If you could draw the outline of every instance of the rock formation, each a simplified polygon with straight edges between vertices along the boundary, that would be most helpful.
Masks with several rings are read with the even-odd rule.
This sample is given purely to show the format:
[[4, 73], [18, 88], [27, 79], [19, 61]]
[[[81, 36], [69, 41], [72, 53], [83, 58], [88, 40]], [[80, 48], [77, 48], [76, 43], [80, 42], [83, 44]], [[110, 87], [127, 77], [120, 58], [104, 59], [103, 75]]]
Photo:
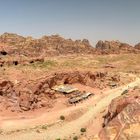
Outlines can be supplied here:
[[[91, 53], [95, 50], [94, 49], [90, 44], [89, 41], [85, 39], [81, 41], [82, 40], [78, 40], [74, 41], [70, 39], [65, 39], [59, 36], [60, 35], [44, 36], [39, 39], [34, 39], [31, 37], [23, 37], [16, 34], [14, 34], [4, 33], [4, 34], [0, 36], [0, 48], [9, 54], [14, 55], [21, 55], [33, 57], [40, 56], [47, 56], [58, 55], [63, 54], [63, 55], [75, 53]], [[5, 49], [5, 46], [8, 46], [8, 48], [6, 47]]]
[[58, 55], [77, 54], [109, 54], [128, 53], [139, 53], [139, 44], [138, 44], [134, 47], [128, 44], [119, 42], [120, 41], [100, 41], [96, 44], [96, 48], [92, 47], [87, 39], [73, 41], [72, 39], [65, 39], [58, 35], [47, 36], [43, 36], [43, 37], [39, 39], [35, 39], [31, 37], [23, 37], [19, 35], [10, 33], [4, 33], [4, 34], [0, 36], [0, 54], [4, 55], [6, 54], [16, 56], [35, 57], [39, 56], [40, 57], [51, 56]]
[[139, 129], [140, 129], [140, 107], [140, 100], [139, 89], [135, 89], [130, 92], [123, 95], [117, 98], [112, 101], [109, 107], [108, 112], [104, 117], [104, 123], [103, 125], [104, 127], [99, 134], [99, 136], [94, 139], [97, 140], [131, 140], [133, 139], [138, 140], [140, 137]]
[[127, 53], [136, 53], [137, 52], [134, 47], [133, 47], [128, 44], [119, 42], [120, 41], [99, 41], [96, 45], [96, 49], [102, 54], [112, 54]]

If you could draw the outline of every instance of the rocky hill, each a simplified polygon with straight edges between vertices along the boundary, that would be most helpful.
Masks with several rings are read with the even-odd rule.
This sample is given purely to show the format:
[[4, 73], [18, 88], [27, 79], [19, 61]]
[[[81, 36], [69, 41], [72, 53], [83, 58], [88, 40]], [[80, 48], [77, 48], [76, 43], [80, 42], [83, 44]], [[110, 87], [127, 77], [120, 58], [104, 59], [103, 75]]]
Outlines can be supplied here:
[[110, 54], [129, 53], [140, 53], [140, 44], [138, 44], [134, 47], [128, 44], [119, 42], [120, 41], [99, 41], [96, 45], [95, 47], [91, 46], [91, 45], [87, 39], [73, 41], [72, 39], [65, 39], [62, 37], [58, 35], [46, 36], [44, 36], [39, 39], [35, 39], [31, 37], [25, 37], [15, 34], [9, 33], [5, 33], [0, 36], [0, 53], [3, 55], [10, 55], [19, 56], [35, 57], [40, 56], [38, 57], [53, 56], [58, 55], [77, 54]]
[[35, 39], [31, 37], [23, 37], [16, 34], [4, 33], [4, 34], [0, 36], [0, 41], [1, 47], [0, 45], [1, 51], [6, 51], [8, 55], [9, 54], [29, 56], [48, 56], [64, 54], [77, 53], [91, 53], [95, 50], [94, 49], [90, 44], [89, 41], [85, 39], [81, 40], [78, 40], [74, 41], [70, 39], [65, 39], [59, 36], [60, 35], [44, 36], [39, 39]]
[[102, 54], [112, 54], [127, 53], [138, 53], [139, 51], [135, 48], [132, 46], [128, 44], [117, 41], [98, 41], [97, 45], [96, 43], [96, 48], [98, 51], [99, 52]]

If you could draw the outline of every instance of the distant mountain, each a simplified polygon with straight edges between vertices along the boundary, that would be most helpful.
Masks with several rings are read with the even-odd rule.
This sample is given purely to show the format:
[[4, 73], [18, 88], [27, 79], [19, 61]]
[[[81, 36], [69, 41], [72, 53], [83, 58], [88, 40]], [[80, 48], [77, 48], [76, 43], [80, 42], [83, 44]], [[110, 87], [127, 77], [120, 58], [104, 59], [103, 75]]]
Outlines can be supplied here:
[[118, 53], [116, 54], [123, 53], [138, 53], [139, 51], [135, 48], [132, 46], [128, 44], [117, 41], [100, 41], [96, 44], [96, 48], [100, 53], [105, 54], [114, 54]]
[[15, 34], [9, 33], [5, 33], [0, 36], [0, 50], [3, 55], [5, 51], [5, 54], [12, 55], [20, 55], [33, 57], [40, 56], [44, 57], [47, 56], [63, 55], [72, 54], [110, 54], [129, 53], [139, 53], [140, 51], [140, 44], [138, 44], [134, 47], [128, 44], [119, 42], [120, 41], [100, 41], [96, 44], [95, 48], [92, 46], [91, 45], [87, 39], [73, 41], [72, 39], [66, 39], [58, 35], [47, 36], [43, 36], [43, 37], [39, 39], [35, 39], [31, 37], [25, 37]]
[[90, 53], [94, 52], [94, 48], [90, 45], [89, 41], [85, 39], [83, 40], [78, 40], [74, 41], [70, 39], [65, 39], [58, 35], [47, 36], [43, 36], [43, 37], [39, 39], [35, 39], [31, 37], [23, 37], [16, 34], [6, 33], [4, 33], [4, 34], [0, 36], [0, 44], [3, 44], [0, 46], [5, 46], [1, 48], [8, 46], [9, 50], [5, 49], [8, 51], [12, 49], [14, 51], [10, 51], [11, 55], [12, 53], [17, 54], [21, 54], [26, 56], [30, 55], [31, 56], [35, 56], [42, 55], [46, 56], [63, 54], [63, 55], [67, 54], [76, 53]]

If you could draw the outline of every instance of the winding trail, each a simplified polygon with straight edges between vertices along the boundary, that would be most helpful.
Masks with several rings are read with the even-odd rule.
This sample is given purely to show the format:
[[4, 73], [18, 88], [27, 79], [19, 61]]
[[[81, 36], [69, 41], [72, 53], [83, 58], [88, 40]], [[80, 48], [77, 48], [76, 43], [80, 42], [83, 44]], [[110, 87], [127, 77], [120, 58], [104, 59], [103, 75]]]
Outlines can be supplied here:
[[[99, 101], [96, 105], [96, 106], [92, 104], [84, 104], [81, 106], [76, 106], [75, 109], [78, 108], [82, 107], [83, 108], [87, 108], [87, 111], [81, 116], [79, 118], [69, 122], [65, 122], [59, 123], [42, 132], [38, 133], [35, 131], [18, 132], [13, 134], [7, 135], [2, 135], [0, 136], [0, 140], [54, 140], [57, 138], [66, 138], [70, 136], [75, 133], [77, 135], [81, 134], [80, 133], [79, 129], [87, 125], [90, 121], [94, 121], [94, 117], [98, 116], [98, 114], [110, 104], [111, 100], [121, 95], [121, 93], [125, 90], [129, 88], [132, 88], [136, 86], [140, 85], [140, 79], [136, 77], [135, 81], [124, 86], [119, 87], [115, 89], [110, 90], [104, 93], [105, 96], [101, 98], [101, 96]], [[63, 110], [65, 111], [69, 111], [69, 107], [68, 109]]]

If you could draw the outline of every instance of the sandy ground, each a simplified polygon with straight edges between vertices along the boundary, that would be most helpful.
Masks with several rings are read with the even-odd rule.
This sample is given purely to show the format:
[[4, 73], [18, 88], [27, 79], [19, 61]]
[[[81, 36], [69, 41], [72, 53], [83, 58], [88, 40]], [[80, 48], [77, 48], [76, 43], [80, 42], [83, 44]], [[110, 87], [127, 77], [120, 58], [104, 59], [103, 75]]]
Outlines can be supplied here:
[[[138, 78], [137, 77], [135, 81], [124, 86], [119, 87], [115, 89], [104, 91], [103, 94], [98, 94], [76, 105], [69, 106], [64, 108], [62, 107], [58, 110], [57, 108], [50, 112], [49, 111], [45, 112], [45, 111], [39, 115], [30, 117], [31, 118], [22, 117], [19, 119], [16, 118], [12, 119], [3, 119], [3, 117], [0, 118], [0, 128], [6, 133], [8, 134], [4, 134], [0, 135], [0, 140], [54, 140], [58, 138], [64, 139], [72, 139], [76, 134], [76, 136], [80, 136], [81, 134], [80, 130], [82, 127], [86, 127], [88, 131], [86, 134], [87, 139], [91, 139], [94, 134], [98, 133], [101, 128], [102, 120], [101, 116], [102, 116], [105, 110], [110, 103], [112, 99], [117, 98], [115, 97], [120, 96], [123, 91], [131, 87], [134, 87], [140, 84], [140, 79]], [[59, 118], [62, 115], [64, 115], [66, 119], [65, 121], [60, 121]], [[39, 127], [46, 124], [47, 128], [43, 129]], [[95, 90], [91, 89], [89, 90], [95, 92], [97, 92]], [[96, 125], [97, 127], [94, 126]]]

